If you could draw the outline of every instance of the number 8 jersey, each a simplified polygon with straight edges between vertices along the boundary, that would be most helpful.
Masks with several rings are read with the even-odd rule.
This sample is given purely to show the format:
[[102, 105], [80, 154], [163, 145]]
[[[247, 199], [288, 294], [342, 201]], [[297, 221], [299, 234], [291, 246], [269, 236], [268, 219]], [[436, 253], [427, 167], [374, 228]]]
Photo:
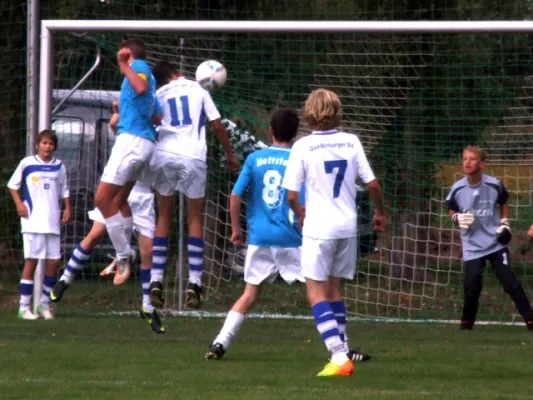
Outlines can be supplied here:
[[[243, 168], [233, 189], [232, 193], [242, 197], [247, 194], [247, 220], [249, 227], [249, 233], [248, 244], [266, 247], [300, 247], [302, 240], [301, 232], [297, 226], [294, 216], [288, 204], [286, 190], [282, 188], [282, 182], [291, 149], [282, 147], [273, 146], [253, 152], [247, 158]], [[303, 198], [299, 200], [303, 205]]]
[[221, 117], [208, 91], [202, 88], [197, 82], [181, 77], [163, 86], [157, 90], [156, 97], [163, 110], [163, 117], [161, 125], [158, 129], [158, 149], [191, 158], [206, 161], [207, 148], [205, 122], [206, 118], [211, 122]]
[[358, 177], [366, 184], [374, 180], [375, 176], [369, 164], [358, 136], [334, 130], [329, 131], [315, 131], [310, 135], [300, 139], [294, 144], [284, 178], [283, 187], [292, 191], [300, 191], [301, 187], [305, 184], [306, 212], [303, 230], [303, 235], [314, 239], [335, 239], [352, 238], [357, 236], [356, 180]]

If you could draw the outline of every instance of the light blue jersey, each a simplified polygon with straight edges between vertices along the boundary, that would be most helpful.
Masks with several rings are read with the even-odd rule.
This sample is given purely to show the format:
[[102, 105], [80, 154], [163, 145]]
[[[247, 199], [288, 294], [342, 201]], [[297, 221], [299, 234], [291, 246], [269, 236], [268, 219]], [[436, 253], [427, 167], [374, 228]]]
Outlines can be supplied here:
[[[271, 147], [253, 152], [247, 158], [243, 168], [233, 189], [233, 193], [241, 197], [247, 192], [247, 220], [249, 228], [249, 237], [248, 244], [267, 247], [301, 247], [302, 235], [292, 211], [289, 206], [287, 198], [287, 191], [281, 187], [283, 178], [290, 153], [290, 149], [276, 146]], [[303, 190], [301, 190], [300, 203], [304, 205]]]
[[138, 95], [127, 79], [128, 78], [124, 78], [121, 89], [119, 104], [120, 116], [117, 133], [127, 133], [153, 141], [156, 139], [156, 132], [152, 122], [152, 116], [161, 113], [161, 108], [155, 98], [156, 83], [149, 66], [144, 60], [134, 60], [130, 66], [140, 77], [147, 81], [148, 86], [146, 93]]

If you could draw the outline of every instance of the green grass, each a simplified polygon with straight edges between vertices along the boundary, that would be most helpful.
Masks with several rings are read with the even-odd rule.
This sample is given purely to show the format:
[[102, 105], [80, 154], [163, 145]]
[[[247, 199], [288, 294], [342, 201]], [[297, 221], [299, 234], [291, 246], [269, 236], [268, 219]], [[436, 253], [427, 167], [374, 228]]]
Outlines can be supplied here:
[[531, 360], [533, 336], [522, 327], [478, 326], [474, 332], [460, 332], [455, 325], [349, 323], [349, 334], [354, 344], [361, 344], [374, 358], [370, 362], [357, 365], [354, 376], [347, 378], [315, 378], [316, 374], [326, 362], [327, 354], [312, 321], [248, 320], [222, 361], [203, 362], [204, 351], [221, 326], [221, 321], [213, 319], [166, 318], [167, 335], [153, 334], [146, 323], [136, 318], [100, 316], [82, 317], [63, 309], [56, 321], [19, 321], [14, 318], [15, 312], [0, 313], [0, 383], [2, 399], [56, 399], [61, 398], [84, 399], [252, 399], [256, 400], [285, 399], [293, 400], [354, 398], [375, 399], [528, 399], [532, 396], [527, 390], [533, 371]]

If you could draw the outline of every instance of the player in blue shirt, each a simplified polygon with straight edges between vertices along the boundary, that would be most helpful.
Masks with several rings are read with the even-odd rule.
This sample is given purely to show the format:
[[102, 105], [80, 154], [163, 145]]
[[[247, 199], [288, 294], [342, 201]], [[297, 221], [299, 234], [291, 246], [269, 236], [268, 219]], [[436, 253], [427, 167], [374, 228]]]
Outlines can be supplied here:
[[155, 80], [146, 61], [146, 50], [143, 42], [137, 39], [130, 39], [122, 42], [117, 55], [117, 59], [121, 72], [125, 76], [122, 84], [119, 104], [120, 116], [118, 127], [118, 135], [110, 156], [102, 175], [95, 197], [95, 205], [101, 212], [105, 220], [106, 228], [117, 254], [117, 271], [114, 278], [114, 283], [119, 286], [131, 275], [130, 242], [133, 226], [132, 216], [123, 217], [119, 210], [127, 205], [127, 199], [136, 181], [147, 174], [147, 169], [155, 147], [155, 139], [156, 135], [154, 125], [160, 123], [161, 109], [155, 98]]

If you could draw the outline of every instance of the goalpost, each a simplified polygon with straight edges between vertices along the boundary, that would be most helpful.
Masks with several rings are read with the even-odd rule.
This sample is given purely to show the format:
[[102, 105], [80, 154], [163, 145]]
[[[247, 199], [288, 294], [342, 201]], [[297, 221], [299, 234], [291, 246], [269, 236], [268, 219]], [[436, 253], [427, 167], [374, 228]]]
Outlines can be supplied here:
[[[504, 73], [498, 78], [496, 71], [524, 65], [506, 59], [507, 53], [492, 53], [490, 45], [478, 39], [494, 36], [503, 41], [507, 36], [533, 32], [533, 21], [212, 21], [44, 20], [41, 25], [39, 129], [49, 128], [52, 123], [54, 80], [54, 37], [64, 32], [80, 34], [133, 34], [143, 38], [154, 58], [169, 58], [177, 64], [183, 52], [194, 53], [184, 64], [188, 73], [203, 59], [217, 58], [225, 64], [230, 77], [226, 87], [213, 95], [231, 125], [244, 119], [247, 125], [239, 131], [249, 138], [268, 126], [268, 116], [278, 98], [298, 109], [308, 92], [321, 85], [337, 91], [343, 102], [345, 128], [359, 135], [379, 178], [383, 181], [391, 225], [388, 232], [379, 238], [379, 252], [359, 259], [357, 279], [344, 285], [345, 297], [350, 315], [375, 319], [430, 320], [446, 321], [457, 318], [462, 299], [460, 249], [457, 232], [449, 222], [443, 201], [452, 179], [460, 176], [458, 162], [463, 144], [482, 143], [498, 168], [489, 171], [505, 181], [512, 193], [511, 206], [516, 238], [529, 222], [533, 174], [529, 148], [523, 144], [529, 133], [522, 130], [528, 115], [523, 93], [529, 86], [529, 73], [515, 73], [512, 81]], [[242, 280], [234, 264], [239, 264], [239, 254], [227, 243], [228, 225], [224, 216], [233, 178], [219, 166], [224, 163], [211, 159], [205, 215], [205, 311], [214, 313], [226, 310], [242, 287]], [[260, 315], [307, 314], [305, 294], [301, 287], [289, 288], [277, 283], [264, 291], [266, 299], [259, 308]], [[519, 321], [511, 304], [494, 281], [489, 281], [480, 314], [485, 319], [498, 322]], [[171, 267], [166, 274], [166, 296], [170, 310], [181, 310], [183, 272]], [[527, 288], [532, 274], [528, 261], [521, 257], [517, 273]], [[177, 247], [181, 247], [185, 236], [184, 211], [180, 205]], [[449, 44], [455, 41], [471, 42], [470, 52], [457, 55]], [[40, 262], [35, 281], [34, 301], [39, 299], [42, 288], [42, 266]], [[214, 50], [204, 43], [214, 43], [211, 37], [200, 43], [198, 36], [216, 34], [220, 47]], [[137, 284], [127, 296], [127, 310], [139, 292]], [[243, 45], [250, 54], [243, 61], [236, 55]], [[289, 44], [281, 51], [274, 44], [281, 37]], [[480, 46], [487, 46], [485, 54], [477, 51]], [[186, 271], [185, 258], [178, 265]], [[236, 139], [237, 146], [249, 141]], [[97, 37], [98, 43], [110, 39]], [[118, 302], [113, 309], [123, 310]]]

